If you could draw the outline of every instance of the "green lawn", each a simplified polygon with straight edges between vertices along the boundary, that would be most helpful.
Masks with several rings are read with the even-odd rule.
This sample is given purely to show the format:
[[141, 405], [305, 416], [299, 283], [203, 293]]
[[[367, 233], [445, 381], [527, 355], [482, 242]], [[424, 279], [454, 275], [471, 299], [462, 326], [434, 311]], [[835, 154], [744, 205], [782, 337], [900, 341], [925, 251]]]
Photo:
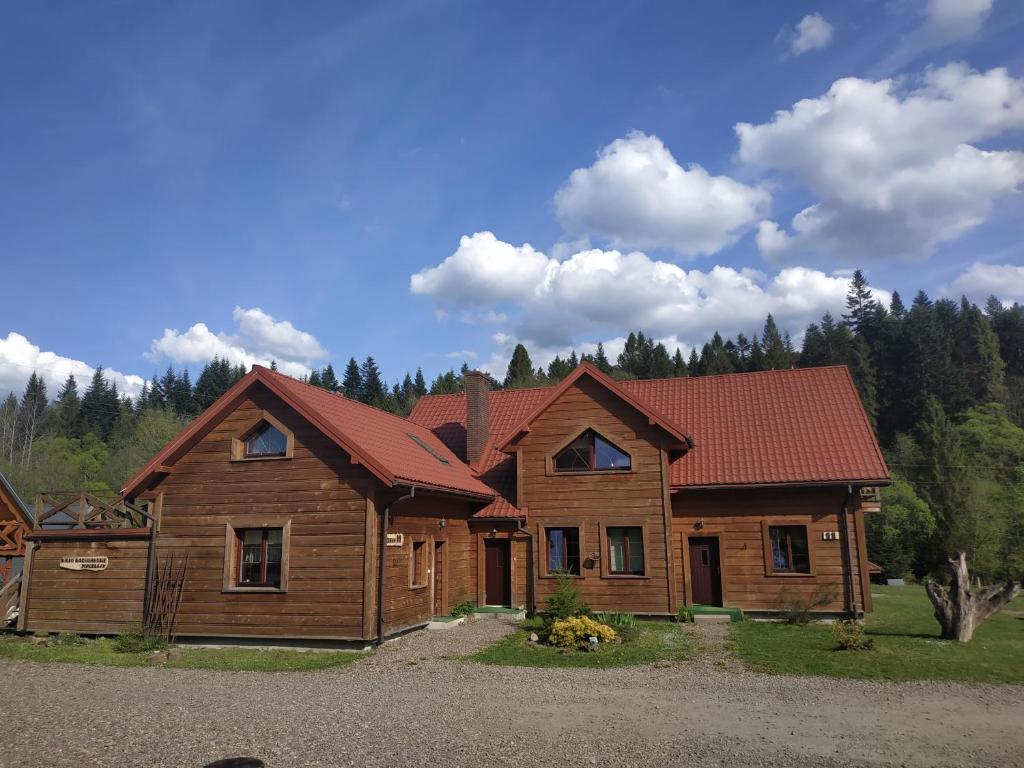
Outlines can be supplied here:
[[[248, 648], [186, 648], [181, 661], [167, 663], [166, 667], [207, 669], [226, 671], [310, 671], [347, 665], [364, 657], [363, 653], [343, 651], [319, 651], [267, 650]], [[42, 646], [32, 644], [27, 638], [0, 637], [0, 658], [44, 662], [75, 663], [127, 667], [147, 665], [148, 652], [132, 653], [119, 653], [114, 650], [114, 641], [106, 638], [88, 640], [82, 644]]]
[[874, 649], [866, 651], [837, 651], [829, 626], [817, 624], [798, 626], [750, 621], [733, 625], [732, 639], [735, 654], [753, 668], [775, 673], [894, 680], [928, 679], [991, 682], [1024, 683], [1024, 596], [982, 625], [970, 643], [962, 644], [940, 640], [938, 625], [923, 587], [915, 586], [897, 587], [873, 586], [874, 612], [867, 618], [868, 634], [874, 641]]
[[486, 664], [537, 667], [576, 667], [601, 668], [648, 664], [660, 661], [673, 661], [684, 660], [691, 657], [693, 644], [681, 625], [663, 621], [642, 621], [637, 624], [636, 638], [628, 641], [603, 645], [597, 650], [590, 652], [562, 649], [528, 643], [528, 637], [537, 625], [530, 622], [523, 623], [523, 628], [469, 657], [470, 660]]

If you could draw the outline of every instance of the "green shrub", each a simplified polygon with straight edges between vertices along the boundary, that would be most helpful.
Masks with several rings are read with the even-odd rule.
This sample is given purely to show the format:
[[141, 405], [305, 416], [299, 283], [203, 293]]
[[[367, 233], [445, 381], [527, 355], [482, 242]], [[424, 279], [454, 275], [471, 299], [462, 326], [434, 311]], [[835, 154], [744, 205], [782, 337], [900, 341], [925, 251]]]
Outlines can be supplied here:
[[873, 648], [873, 639], [866, 636], [866, 628], [863, 622], [852, 620], [838, 620], [832, 623], [832, 634], [837, 643], [840, 650], [868, 650]]
[[567, 572], [562, 570], [554, 572], [555, 582], [555, 589], [548, 598], [546, 605], [547, 612], [551, 620], [566, 619], [571, 617], [590, 614], [590, 608], [580, 601], [580, 593], [575, 585], [573, 576]]
[[451, 615], [457, 617], [471, 615], [475, 610], [476, 606], [474, 602], [470, 601], [464, 601], [454, 606], [451, 610]]
[[52, 641], [52, 643], [57, 646], [76, 646], [86, 644], [86, 639], [73, 632], [60, 632]]
[[553, 620], [547, 639], [549, 644], [557, 647], [583, 649], [589, 646], [589, 637], [596, 637], [600, 643], [613, 642], [616, 638], [615, 630], [586, 616], [578, 616], [569, 618]]
[[692, 623], [694, 620], [694, 615], [692, 609], [686, 606], [682, 606], [678, 609], [675, 620], [680, 623]]
[[166, 649], [167, 643], [162, 636], [149, 632], [139, 625], [119, 634], [114, 640], [114, 651], [120, 653], [134, 653], [151, 652]]
[[634, 614], [626, 612], [604, 612], [596, 615], [596, 618], [599, 622], [617, 629], [624, 628], [634, 628], [638, 624]]

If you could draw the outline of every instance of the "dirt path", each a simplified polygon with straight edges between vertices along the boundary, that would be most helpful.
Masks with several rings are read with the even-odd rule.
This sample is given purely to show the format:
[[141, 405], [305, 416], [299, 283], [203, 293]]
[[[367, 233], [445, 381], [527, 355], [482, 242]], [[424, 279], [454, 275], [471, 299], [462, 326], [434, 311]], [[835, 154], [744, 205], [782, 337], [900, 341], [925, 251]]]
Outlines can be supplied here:
[[486, 619], [452, 631], [409, 636], [387, 646], [375, 657], [348, 667], [310, 674], [220, 673], [196, 670], [120, 669], [1, 661], [0, 766], [199, 766], [227, 756], [256, 755], [270, 766], [391, 766], [421, 764], [456, 766], [753, 766], [1024, 766], [1024, 687], [927, 683], [891, 683], [765, 676], [716, 666], [715, 630], [694, 627], [707, 649], [703, 662], [609, 670], [531, 669], [486, 666], [443, 658], [464, 654], [501, 636], [509, 628]]

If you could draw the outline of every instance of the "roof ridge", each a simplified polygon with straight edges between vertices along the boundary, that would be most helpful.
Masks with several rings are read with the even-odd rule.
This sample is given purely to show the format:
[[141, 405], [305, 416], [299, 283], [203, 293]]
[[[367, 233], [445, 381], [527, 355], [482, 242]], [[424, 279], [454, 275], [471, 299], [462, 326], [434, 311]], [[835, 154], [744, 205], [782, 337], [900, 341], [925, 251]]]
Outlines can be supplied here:
[[423, 427], [410, 419], [363, 402], [348, 397], [339, 391], [333, 391], [325, 389], [272, 369], [267, 368], [263, 366], [252, 366], [258, 367], [275, 375], [289, 380], [306, 388], [312, 390], [315, 394], [340, 397], [346, 402], [388, 417], [396, 419], [407, 425], [412, 425], [422, 429]]

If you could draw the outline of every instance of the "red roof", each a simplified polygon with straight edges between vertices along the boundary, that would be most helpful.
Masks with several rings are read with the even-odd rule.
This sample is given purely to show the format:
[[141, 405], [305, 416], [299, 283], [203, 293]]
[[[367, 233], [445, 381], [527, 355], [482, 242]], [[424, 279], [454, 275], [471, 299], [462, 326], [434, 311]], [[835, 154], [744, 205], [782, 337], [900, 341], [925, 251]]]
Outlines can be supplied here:
[[198, 418], [192, 422], [127, 484], [124, 494], [131, 496], [139, 492], [151, 476], [170, 465], [235, 405], [239, 397], [257, 381], [263, 384], [389, 486], [409, 484], [490, 500], [496, 496], [494, 490], [477, 478], [472, 470], [462, 461], [430, 430], [413, 422], [308, 384], [260, 366], [254, 366], [250, 372]]
[[[709, 487], [784, 484], [885, 483], [889, 473], [846, 366], [837, 366], [752, 373], [623, 382], [616, 384], [623, 394], [664, 418], [676, 431], [691, 436], [694, 446], [671, 464], [672, 487]], [[423, 397], [409, 418], [435, 432], [458, 456], [465, 458], [465, 395]], [[546, 388], [490, 392], [491, 444], [503, 439], [549, 399], [556, 388]], [[500, 461], [496, 456], [485, 456], [485, 466], [495, 467]], [[494, 486], [508, 500], [513, 489]]]

